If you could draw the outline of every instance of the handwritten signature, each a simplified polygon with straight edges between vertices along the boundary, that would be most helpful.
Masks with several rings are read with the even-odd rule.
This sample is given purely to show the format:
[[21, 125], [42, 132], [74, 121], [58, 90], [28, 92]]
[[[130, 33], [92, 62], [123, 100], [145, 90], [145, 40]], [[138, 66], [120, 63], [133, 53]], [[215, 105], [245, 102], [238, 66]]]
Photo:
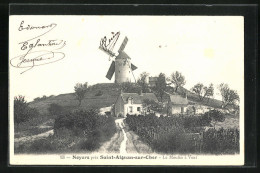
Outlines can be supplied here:
[[116, 43], [120, 35], [120, 32], [115, 32], [117, 33], [112, 32], [112, 37], [108, 39], [107, 38], [105, 35], [102, 39], [101, 39], [99, 48], [104, 51], [109, 53], [111, 55], [115, 56], [115, 53], [113, 53], [113, 50]]
[[30, 38], [24, 41], [18, 43], [20, 46], [21, 51], [25, 52], [24, 53], [15, 57], [10, 60], [10, 63], [13, 67], [18, 68], [26, 68], [21, 74], [27, 71], [32, 69], [33, 67], [38, 66], [44, 65], [52, 63], [59, 61], [65, 57], [65, 55], [61, 50], [65, 45], [66, 47], [66, 41], [64, 40], [56, 39], [52, 39], [46, 40], [41, 38], [48, 33], [56, 27], [57, 25], [56, 23], [52, 23], [47, 25], [37, 26], [28, 25], [26, 26], [24, 25], [24, 21], [21, 21], [19, 28], [18, 26], [18, 30], [19, 32], [28, 31], [33, 31], [37, 30], [37, 35]]

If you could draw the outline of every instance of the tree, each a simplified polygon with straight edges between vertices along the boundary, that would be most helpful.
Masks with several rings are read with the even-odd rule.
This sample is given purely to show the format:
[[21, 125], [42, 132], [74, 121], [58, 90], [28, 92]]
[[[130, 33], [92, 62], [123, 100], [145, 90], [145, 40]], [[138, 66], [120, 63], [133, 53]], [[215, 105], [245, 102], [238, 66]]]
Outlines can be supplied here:
[[29, 105], [25, 99], [25, 97], [20, 95], [14, 98], [14, 122], [19, 124], [19, 123], [27, 121], [34, 116], [38, 115], [39, 114], [37, 110], [33, 108], [30, 108]]
[[226, 108], [226, 110], [228, 106], [232, 106], [234, 107], [239, 104], [240, 99], [238, 94], [237, 91], [230, 89], [228, 85], [223, 83], [221, 83], [218, 88], [221, 94], [222, 98], [222, 104], [223, 108]]
[[76, 98], [79, 102], [79, 106], [80, 106], [82, 101], [84, 98], [87, 91], [88, 85], [87, 81], [85, 84], [77, 83], [74, 87]]
[[175, 92], [177, 92], [177, 89], [180, 87], [184, 86], [186, 83], [185, 78], [180, 72], [176, 71], [177, 72], [173, 72], [170, 79], [170, 82], [175, 85]]
[[210, 84], [208, 87], [203, 85], [202, 83], [197, 83], [199, 84], [193, 85], [195, 86], [191, 88], [191, 91], [198, 95], [200, 101], [202, 101], [206, 98], [208, 98], [214, 95], [214, 88], [213, 84]]
[[142, 74], [141, 72], [139, 79], [138, 78], [137, 82], [141, 87], [143, 92], [149, 92], [149, 87], [147, 81], [148, 76], [149, 78], [149, 73], [145, 72], [143, 72]]
[[195, 86], [191, 88], [191, 91], [198, 95], [200, 101], [201, 99], [201, 102], [203, 98], [202, 95], [203, 90], [202, 92], [204, 85], [201, 83], [197, 83], [199, 84], [193, 85]]
[[203, 88], [203, 99], [206, 98], [208, 98], [208, 102], [209, 102], [209, 98], [212, 97], [213, 97], [214, 93], [214, 87], [212, 83], [208, 86], [209, 87], [205, 86]]
[[155, 91], [159, 96], [161, 100], [161, 102], [163, 101], [163, 97], [165, 93], [167, 83], [166, 85], [166, 79], [165, 74], [161, 73], [160, 73], [156, 82], [156, 84], [154, 88]]
[[224, 122], [225, 121], [225, 117], [223, 113], [219, 111], [214, 109], [215, 110], [210, 110], [210, 111], [206, 113], [211, 119], [212, 122], [214, 126], [214, 130], [215, 128], [215, 126], [217, 122]]

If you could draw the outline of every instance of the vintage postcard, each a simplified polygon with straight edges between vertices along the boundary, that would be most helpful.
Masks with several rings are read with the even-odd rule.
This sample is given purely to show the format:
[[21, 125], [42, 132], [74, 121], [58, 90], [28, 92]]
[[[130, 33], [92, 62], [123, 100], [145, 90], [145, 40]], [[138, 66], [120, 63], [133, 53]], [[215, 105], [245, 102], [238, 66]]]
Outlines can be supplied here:
[[244, 18], [240, 16], [134, 16], [84, 15], [80, 16], [66, 15], [9, 15], [9, 111], [9, 147], [10, 165], [197, 165], [244, 165]]

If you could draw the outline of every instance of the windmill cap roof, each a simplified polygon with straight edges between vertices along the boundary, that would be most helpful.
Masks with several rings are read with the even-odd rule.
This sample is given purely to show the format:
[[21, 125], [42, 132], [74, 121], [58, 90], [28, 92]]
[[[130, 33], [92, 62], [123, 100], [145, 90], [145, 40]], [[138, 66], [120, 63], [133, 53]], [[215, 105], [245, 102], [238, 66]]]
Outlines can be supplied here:
[[132, 59], [123, 51], [122, 50], [116, 58], [117, 59]]
[[133, 99], [133, 103], [136, 104], [142, 104], [144, 100], [149, 99], [147, 100], [152, 100], [156, 102], [158, 102], [158, 100], [156, 96], [155, 97], [154, 93], [142, 93], [142, 95], [140, 95], [136, 93], [122, 93], [121, 95], [125, 103], [127, 103], [129, 98], [132, 98]]

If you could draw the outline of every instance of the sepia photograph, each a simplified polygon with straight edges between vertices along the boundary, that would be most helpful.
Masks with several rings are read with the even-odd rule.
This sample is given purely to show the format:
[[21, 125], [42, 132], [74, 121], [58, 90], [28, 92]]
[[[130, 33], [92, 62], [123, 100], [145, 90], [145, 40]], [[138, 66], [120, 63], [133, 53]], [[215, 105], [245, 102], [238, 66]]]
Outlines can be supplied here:
[[244, 165], [244, 16], [176, 16], [78, 15], [9, 15], [9, 156], [11, 165]]

